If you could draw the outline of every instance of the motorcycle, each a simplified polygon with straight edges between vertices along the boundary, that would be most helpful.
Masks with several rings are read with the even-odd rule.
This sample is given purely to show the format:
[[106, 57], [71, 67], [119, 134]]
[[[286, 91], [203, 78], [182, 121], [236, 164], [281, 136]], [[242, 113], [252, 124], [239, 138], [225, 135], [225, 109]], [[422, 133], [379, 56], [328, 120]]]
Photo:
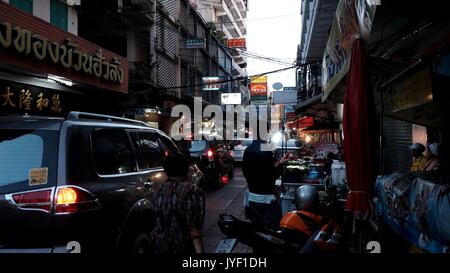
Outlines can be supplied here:
[[[261, 253], [318, 253], [338, 251], [341, 249], [342, 234], [343, 208], [345, 200], [341, 200], [332, 195], [321, 201], [319, 212], [315, 217], [310, 212], [302, 211], [294, 211], [284, 215], [278, 230], [271, 230], [262, 225], [240, 220], [232, 215], [226, 214], [220, 214], [218, 222], [219, 229], [227, 237], [221, 241], [217, 248], [216, 253], [231, 253], [238, 242], [246, 245], [252, 247], [254, 252]], [[298, 230], [290, 228], [286, 228], [290, 219], [296, 220], [297, 215], [304, 219], [309, 217], [306, 221], [310, 225], [302, 230]]]

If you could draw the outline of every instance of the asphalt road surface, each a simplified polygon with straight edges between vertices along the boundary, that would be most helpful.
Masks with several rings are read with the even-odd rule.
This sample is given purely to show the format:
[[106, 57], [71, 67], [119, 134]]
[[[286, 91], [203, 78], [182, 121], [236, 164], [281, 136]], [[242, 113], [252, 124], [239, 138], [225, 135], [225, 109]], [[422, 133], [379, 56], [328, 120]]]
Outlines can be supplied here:
[[[217, 224], [220, 214], [225, 213], [231, 214], [241, 219], [245, 219], [244, 212], [244, 195], [247, 188], [245, 178], [243, 177], [241, 168], [235, 168], [235, 174], [234, 178], [217, 190], [207, 190], [205, 194], [206, 204], [206, 213], [204, 225], [204, 245], [206, 253], [214, 253], [221, 240], [225, 238], [225, 234], [222, 234]], [[251, 253], [251, 249], [245, 245], [238, 243], [232, 253]]]

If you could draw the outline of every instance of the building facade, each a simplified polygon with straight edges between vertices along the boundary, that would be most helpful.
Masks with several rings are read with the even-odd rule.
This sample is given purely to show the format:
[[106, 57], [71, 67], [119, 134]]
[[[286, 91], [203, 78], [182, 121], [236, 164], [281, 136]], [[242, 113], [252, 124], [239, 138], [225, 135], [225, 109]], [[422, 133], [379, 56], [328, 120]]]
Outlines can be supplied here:
[[[225, 45], [227, 40], [232, 39], [240, 39], [245, 38], [247, 34], [247, 30], [245, 22], [247, 15], [248, 5], [246, 0], [191, 0], [191, 5], [196, 8], [204, 20], [210, 25], [222, 44]], [[247, 67], [247, 59], [242, 51], [231, 48], [228, 48], [233, 58], [232, 69], [233, 77], [238, 78], [245, 78], [248, 76], [245, 68]], [[250, 98], [247, 85], [245, 81], [238, 81], [233, 82], [232, 91], [241, 93], [243, 104], [245, 105], [249, 104]]]
[[[121, 108], [126, 116], [143, 120], [156, 127], [168, 132], [175, 119], [170, 116], [173, 106], [181, 103], [193, 106], [194, 97], [202, 97], [204, 104], [220, 104], [220, 92], [231, 92], [232, 84], [232, 56], [225, 47], [221, 46], [217, 36], [187, 0], [145, 0], [140, 1], [128, 0], [110, 0], [108, 1], [82, 1], [78, 9], [79, 13], [79, 29], [80, 35], [98, 43], [126, 58], [130, 61], [130, 96], [128, 100], [122, 102]], [[203, 91], [203, 77], [223, 77], [225, 82], [221, 91]]]
[[297, 53], [297, 63], [299, 66], [296, 72], [296, 76], [298, 96], [298, 103], [295, 110], [300, 114], [300, 118], [307, 116], [311, 116], [318, 120], [329, 121], [329, 114], [332, 113], [337, 117], [336, 109], [335, 105], [323, 104], [316, 106], [317, 111], [309, 106], [320, 104], [322, 92], [321, 75], [321, 68], [324, 51], [329, 36], [328, 32], [333, 22], [334, 15], [336, 11], [338, 0], [302, 0], [300, 13], [302, 22], [300, 43]]

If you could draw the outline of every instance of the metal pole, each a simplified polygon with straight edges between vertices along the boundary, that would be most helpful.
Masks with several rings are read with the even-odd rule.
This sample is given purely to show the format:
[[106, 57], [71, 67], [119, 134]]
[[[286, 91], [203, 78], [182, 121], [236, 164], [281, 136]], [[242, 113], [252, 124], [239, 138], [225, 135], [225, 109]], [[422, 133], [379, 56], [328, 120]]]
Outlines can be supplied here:
[[286, 141], [286, 147], [285, 144], [284, 146], [285, 139], [284, 141], [285, 135], [285, 126], [286, 114], [286, 110], [284, 105], [283, 109], [282, 124], [282, 140], [281, 138], [282, 146], [282, 155], [284, 158], [285, 152], [285, 147], [286, 149], [287, 143]]

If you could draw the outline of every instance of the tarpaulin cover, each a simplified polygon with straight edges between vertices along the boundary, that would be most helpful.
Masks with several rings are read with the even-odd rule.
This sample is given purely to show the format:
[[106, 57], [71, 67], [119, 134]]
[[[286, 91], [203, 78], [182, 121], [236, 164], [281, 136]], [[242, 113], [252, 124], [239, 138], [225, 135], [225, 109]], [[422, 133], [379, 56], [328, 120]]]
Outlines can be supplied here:
[[435, 253], [450, 253], [450, 187], [436, 183], [437, 179], [427, 173], [417, 172], [408, 174], [402, 173], [397, 173], [378, 177], [376, 184], [376, 192], [378, 199], [376, 206], [376, 211], [388, 225], [404, 239], [410, 243], [424, 250]]

